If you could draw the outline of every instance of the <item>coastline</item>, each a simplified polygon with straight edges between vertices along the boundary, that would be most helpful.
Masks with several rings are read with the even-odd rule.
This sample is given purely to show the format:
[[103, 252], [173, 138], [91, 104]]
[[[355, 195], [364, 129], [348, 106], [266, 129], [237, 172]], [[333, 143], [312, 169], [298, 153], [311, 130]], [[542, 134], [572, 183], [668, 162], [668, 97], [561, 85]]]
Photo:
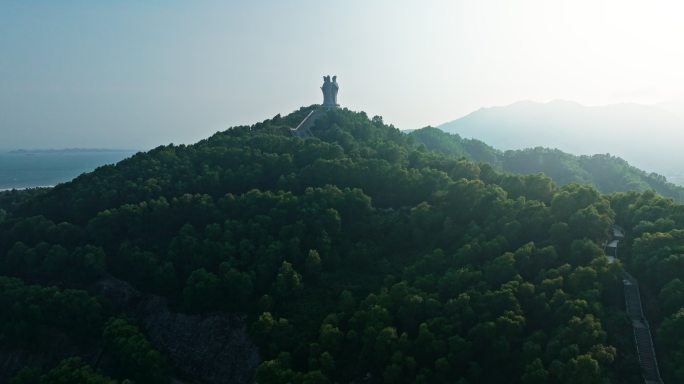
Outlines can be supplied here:
[[91, 172], [100, 167], [111, 164], [115, 164], [134, 155], [136, 151], [120, 150], [66, 149], [64, 150], [15, 150], [11, 152], [0, 152], [0, 192], [7, 192], [13, 190], [22, 190], [38, 188], [48, 188], [74, 179], [85, 173]]
[[22, 187], [4, 188], [0, 188], [0, 193], [14, 190], [19, 191], [30, 189], [45, 188], [50, 188], [55, 187], [51, 185], [49, 186], [38, 186]]

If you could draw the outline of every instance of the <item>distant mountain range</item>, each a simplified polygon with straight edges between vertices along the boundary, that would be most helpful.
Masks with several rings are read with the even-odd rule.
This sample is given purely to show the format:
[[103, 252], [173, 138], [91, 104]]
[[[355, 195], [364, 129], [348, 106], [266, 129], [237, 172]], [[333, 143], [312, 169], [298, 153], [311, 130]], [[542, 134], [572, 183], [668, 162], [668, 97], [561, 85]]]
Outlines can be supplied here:
[[441, 130], [451, 133], [456, 133], [465, 138], [476, 138], [502, 150], [542, 147], [555, 148], [578, 155], [611, 154], [625, 159], [638, 168], [664, 175], [673, 182], [684, 186], [684, 172], [680, 166], [684, 161], [684, 153], [681, 149], [684, 142], [684, 118], [678, 113], [680, 105], [671, 103], [651, 106], [630, 103], [591, 107], [568, 101], [557, 100], [546, 103], [523, 101], [506, 106], [482, 108], [459, 119], [437, 126]]

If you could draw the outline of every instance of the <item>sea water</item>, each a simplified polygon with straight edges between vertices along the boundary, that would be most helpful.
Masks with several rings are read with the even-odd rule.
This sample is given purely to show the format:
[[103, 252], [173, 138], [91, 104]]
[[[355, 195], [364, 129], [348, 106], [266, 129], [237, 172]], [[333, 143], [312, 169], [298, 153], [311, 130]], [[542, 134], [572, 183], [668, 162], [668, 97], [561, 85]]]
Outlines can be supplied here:
[[78, 149], [74, 150], [53, 150], [31, 151], [26, 150], [6, 152], [0, 152], [0, 190], [33, 188], [51, 186], [71, 180], [83, 173], [92, 171], [100, 166], [117, 162], [133, 155], [137, 151], [131, 150], [89, 150]]

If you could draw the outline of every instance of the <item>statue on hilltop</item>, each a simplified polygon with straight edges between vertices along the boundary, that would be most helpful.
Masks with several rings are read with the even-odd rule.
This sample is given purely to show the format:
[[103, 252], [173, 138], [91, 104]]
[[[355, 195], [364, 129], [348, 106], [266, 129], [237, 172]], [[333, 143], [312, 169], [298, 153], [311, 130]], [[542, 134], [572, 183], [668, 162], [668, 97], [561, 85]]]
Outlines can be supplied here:
[[340, 106], [337, 102], [337, 95], [339, 88], [336, 78], [338, 76], [332, 76], [332, 81], [330, 76], [323, 76], [324, 83], [321, 88], [324, 96], [323, 106], [332, 107]]
[[337, 96], [339, 88], [337, 81], [337, 76], [332, 76], [328, 75], [323, 77], [324, 82], [321, 88], [324, 98], [323, 104], [310, 111], [308, 115], [304, 119], [297, 127], [292, 130], [295, 135], [301, 137], [312, 137], [313, 135], [310, 129], [314, 125], [315, 121], [332, 109], [338, 108], [340, 106], [337, 102]]

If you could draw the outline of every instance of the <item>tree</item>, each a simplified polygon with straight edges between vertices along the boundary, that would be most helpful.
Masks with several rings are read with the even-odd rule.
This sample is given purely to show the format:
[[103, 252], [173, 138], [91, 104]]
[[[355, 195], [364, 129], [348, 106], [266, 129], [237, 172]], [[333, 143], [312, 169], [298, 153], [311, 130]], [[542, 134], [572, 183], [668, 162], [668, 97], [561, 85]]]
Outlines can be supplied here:
[[333, 352], [333, 353], [338, 352], [342, 342], [344, 339], [344, 334], [335, 325], [327, 323], [321, 326], [319, 338], [320, 344], [322, 348], [326, 351]]
[[678, 381], [684, 380], [684, 308], [681, 308], [675, 313], [665, 318], [657, 332], [658, 338], [658, 342], [668, 353], [669, 359], [666, 360], [666, 368], [672, 372], [675, 379]]
[[568, 383], [579, 384], [599, 383], [601, 373], [599, 363], [586, 353], [570, 360], [566, 367], [567, 375], [564, 381]]
[[10, 380], [10, 384], [70, 384], [74, 383], [91, 384], [116, 384], [116, 381], [100, 374], [90, 366], [77, 357], [72, 357], [63, 360], [55, 367], [42, 376], [39, 371], [34, 369], [25, 369], [21, 371]]
[[221, 300], [221, 288], [220, 281], [216, 275], [202, 268], [192, 272], [188, 278], [186, 285], [183, 291], [183, 297], [186, 307], [193, 311], [200, 312], [210, 310], [217, 307]]
[[308, 253], [305, 260], [305, 275], [313, 281], [320, 281], [320, 275], [322, 267], [321, 258], [318, 251], [312, 249]]
[[609, 228], [613, 222], [612, 218], [606, 213], [599, 212], [599, 208], [602, 211], [607, 211], [607, 208], [595, 204], [579, 210], [571, 215], [569, 219], [569, 224], [571, 232], [574, 238], [582, 238], [584, 237], [596, 240], [601, 240], [607, 238]]
[[263, 384], [277, 384], [291, 382], [294, 376], [294, 372], [290, 369], [286, 367], [278, 360], [266, 360], [259, 365], [256, 372], [256, 382]]
[[112, 318], [106, 323], [103, 335], [104, 343], [107, 353], [111, 355], [116, 367], [119, 378], [129, 378], [138, 382], [151, 383], [169, 383], [169, 369], [167, 363], [161, 354], [156, 350], [152, 346], [135, 324], [124, 318]]
[[305, 374], [302, 381], [302, 384], [329, 384], [330, 380], [320, 371], [312, 371]]
[[545, 368], [541, 359], [537, 358], [530, 363], [526, 365], [525, 370], [521, 378], [522, 384], [540, 384], [547, 383], [549, 374]]
[[254, 291], [254, 287], [252, 277], [247, 273], [241, 272], [236, 269], [231, 267], [226, 263], [222, 263], [220, 267], [222, 276], [221, 277], [221, 283], [223, 291], [222, 295], [226, 297], [227, 302], [226, 304], [229, 309], [234, 310], [243, 310], [252, 297]]
[[501, 284], [514, 278], [517, 273], [515, 266], [516, 261], [514, 255], [511, 253], [507, 253], [496, 258], [485, 267], [485, 278], [492, 286], [497, 287]]
[[586, 265], [590, 263], [594, 258], [599, 257], [603, 255], [603, 250], [591, 240], [585, 238], [583, 239], [574, 240], [571, 245], [571, 260], [573, 264], [578, 265]]
[[673, 313], [675, 312], [684, 306], [684, 282], [677, 278], [675, 278], [666, 284], [661, 290], [658, 297], [660, 303], [666, 313]]
[[290, 263], [283, 261], [278, 273], [275, 284], [275, 292], [282, 297], [286, 297], [298, 293], [303, 287], [301, 275], [296, 271]]

